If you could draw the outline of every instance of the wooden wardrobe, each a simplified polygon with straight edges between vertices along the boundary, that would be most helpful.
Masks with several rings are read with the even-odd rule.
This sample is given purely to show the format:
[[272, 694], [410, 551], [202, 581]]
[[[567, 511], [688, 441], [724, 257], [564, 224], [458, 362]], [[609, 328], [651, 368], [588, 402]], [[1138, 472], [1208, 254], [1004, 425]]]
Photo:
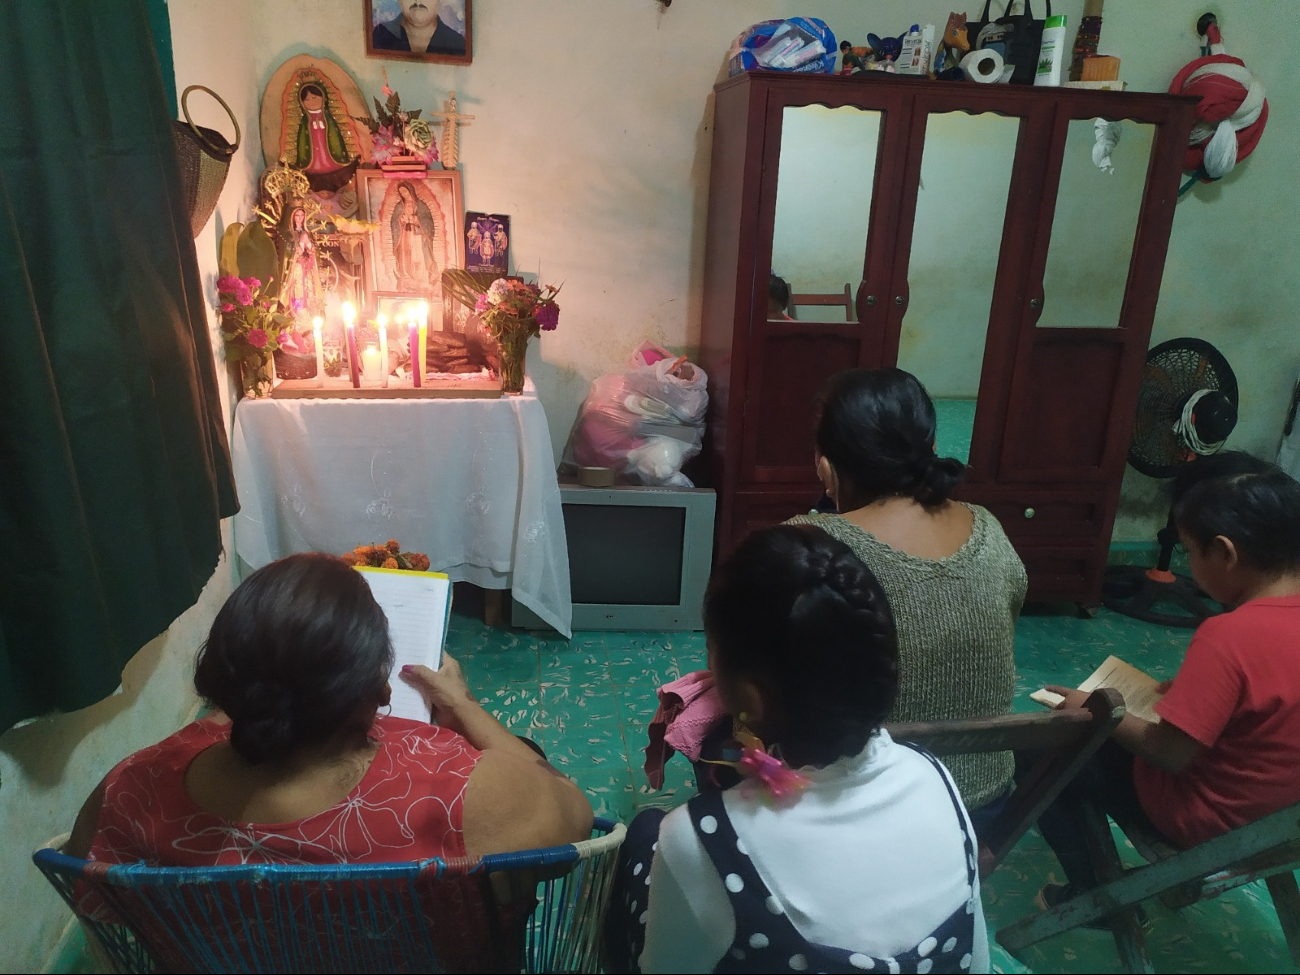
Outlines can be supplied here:
[[[892, 76], [850, 77], [751, 72], [716, 86], [700, 358], [710, 377], [710, 415], [704, 453], [706, 485], [717, 489], [717, 551], [725, 553], [748, 531], [807, 510], [821, 492], [813, 472], [813, 398], [825, 378], [845, 368], [899, 365], [917, 373], [939, 403], [950, 394], [969, 417], [968, 476], [957, 497], [986, 506], [999, 518], [1028, 569], [1031, 599], [1097, 604], [1196, 100], [1174, 95], [926, 81]], [[768, 316], [769, 280], [780, 263], [800, 269], [788, 282], [794, 293], [812, 293], [792, 319]], [[1125, 165], [1110, 177], [1086, 157], [1104, 134], [1094, 119], [1120, 121]], [[839, 119], [865, 138], [838, 138]], [[860, 225], [862, 246], [845, 232]]]

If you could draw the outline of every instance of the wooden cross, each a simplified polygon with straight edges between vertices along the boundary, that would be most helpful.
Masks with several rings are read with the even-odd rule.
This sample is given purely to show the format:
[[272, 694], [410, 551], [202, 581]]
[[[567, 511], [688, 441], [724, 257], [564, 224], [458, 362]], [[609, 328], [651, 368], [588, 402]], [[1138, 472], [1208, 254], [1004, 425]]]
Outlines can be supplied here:
[[429, 113], [433, 117], [442, 119], [442, 136], [439, 149], [441, 164], [448, 169], [454, 169], [458, 163], [458, 126], [472, 120], [477, 116], [459, 113], [455, 91], [452, 90], [445, 111]]

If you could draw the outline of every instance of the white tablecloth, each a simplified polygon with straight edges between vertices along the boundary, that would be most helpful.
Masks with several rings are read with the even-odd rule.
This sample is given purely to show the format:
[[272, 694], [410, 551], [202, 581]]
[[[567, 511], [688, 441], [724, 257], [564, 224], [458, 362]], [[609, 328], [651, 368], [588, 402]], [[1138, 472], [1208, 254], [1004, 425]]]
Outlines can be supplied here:
[[294, 552], [319, 551], [341, 554], [358, 545], [398, 539], [404, 549], [428, 553], [433, 569], [486, 588], [513, 590], [514, 597], [565, 636], [571, 636], [572, 608], [566, 538], [546, 416], [530, 383], [523, 395], [489, 399], [348, 400], [330, 399], [243, 399], [236, 408], [231, 453], [241, 506], [234, 524], [237, 555], [254, 568]]

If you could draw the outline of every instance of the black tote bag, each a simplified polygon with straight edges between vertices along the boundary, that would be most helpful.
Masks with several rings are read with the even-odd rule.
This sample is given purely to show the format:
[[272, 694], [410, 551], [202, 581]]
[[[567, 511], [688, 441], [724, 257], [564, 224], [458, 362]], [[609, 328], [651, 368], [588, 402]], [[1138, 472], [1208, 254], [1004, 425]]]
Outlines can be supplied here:
[[[1001, 54], [1006, 64], [1014, 68], [1011, 84], [1033, 84], [1037, 68], [1045, 21], [1033, 17], [1031, 0], [1024, 0], [1022, 12], [1018, 14], [1009, 13], [1017, 0], [1009, 0], [1003, 16], [991, 21], [989, 17], [991, 0], [987, 0], [980, 19], [969, 26], [968, 35], [973, 50], [986, 48], [996, 50]], [[1045, 0], [1047, 18], [1052, 16], [1051, 0]], [[985, 39], [981, 41], [980, 34], [985, 34]]]

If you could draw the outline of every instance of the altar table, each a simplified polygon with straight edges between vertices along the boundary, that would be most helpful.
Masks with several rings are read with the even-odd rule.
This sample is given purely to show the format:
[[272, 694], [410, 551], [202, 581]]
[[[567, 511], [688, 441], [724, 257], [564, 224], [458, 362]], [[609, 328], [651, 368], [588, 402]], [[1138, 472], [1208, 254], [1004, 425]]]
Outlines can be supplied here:
[[241, 507], [234, 524], [235, 550], [243, 561], [255, 568], [295, 552], [318, 551], [341, 554], [359, 545], [397, 539], [404, 549], [428, 554], [432, 569], [488, 589], [513, 589], [513, 597], [566, 637], [571, 636], [572, 605], [565, 530], [547, 420], [530, 381], [522, 395], [488, 399], [343, 400], [339, 399], [243, 399], [236, 408], [232, 437], [232, 458]]

